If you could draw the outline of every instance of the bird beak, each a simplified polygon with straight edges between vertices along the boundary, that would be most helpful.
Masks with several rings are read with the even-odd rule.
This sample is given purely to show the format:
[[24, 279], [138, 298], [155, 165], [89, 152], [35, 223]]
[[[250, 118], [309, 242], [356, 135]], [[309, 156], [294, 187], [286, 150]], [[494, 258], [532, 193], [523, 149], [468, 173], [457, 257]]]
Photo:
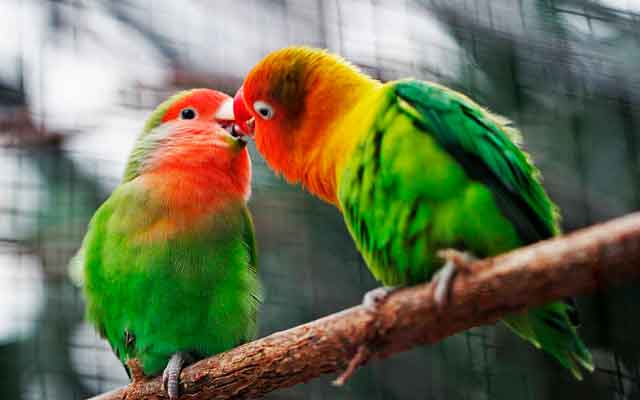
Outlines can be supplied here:
[[233, 112], [234, 105], [233, 99], [228, 98], [220, 105], [214, 116], [215, 123], [223, 127], [231, 136], [225, 137], [225, 141], [231, 146], [240, 149], [245, 147], [247, 143], [242, 134], [235, 128], [234, 117], [234, 110]]
[[235, 121], [234, 114], [234, 101], [229, 98], [222, 103], [216, 112], [214, 116], [215, 120], [220, 123], [227, 123]]
[[238, 129], [236, 130], [241, 134], [246, 135], [252, 137], [254, 136], [255, 122], [255, 118], [251, 114], [246, 106], [243, 93], [243, 87], [240, 87], [235, 96], [233, 102], [233, 111], [235, 118], [235, 123]]

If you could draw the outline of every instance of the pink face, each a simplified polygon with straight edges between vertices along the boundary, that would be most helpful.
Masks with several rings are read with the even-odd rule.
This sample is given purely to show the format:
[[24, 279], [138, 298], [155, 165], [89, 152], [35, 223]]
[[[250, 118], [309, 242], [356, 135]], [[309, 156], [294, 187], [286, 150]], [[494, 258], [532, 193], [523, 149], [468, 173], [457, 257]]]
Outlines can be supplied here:
[[251, 167], [245, 139], [232, 132], [233, 120], [232, 99], [225, 94], [207, 89], [195, 89], [188, 95], [172, 104], [163, 116], [161, 124], [150, 133], [149, 139], [157, 142], [157, 149], [149, 159], [147, 172], [169, 173], [175, 175], [188, 176], [214, 182], [218, 186], [225, 185], [247, 197], [250, 190]]

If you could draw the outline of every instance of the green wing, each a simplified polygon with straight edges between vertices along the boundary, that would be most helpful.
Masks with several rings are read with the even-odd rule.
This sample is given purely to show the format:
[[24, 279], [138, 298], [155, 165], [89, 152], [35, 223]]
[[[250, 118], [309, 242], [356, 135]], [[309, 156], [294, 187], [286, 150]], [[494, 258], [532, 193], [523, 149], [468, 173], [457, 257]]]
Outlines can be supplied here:
[[507, 126], [505, 121], [491, 114], [465, 96], [441, 86], [419, 81], [411, 80], [398, 82], [395, 86], [395, 92], [401, 101], [401, 108], [416, 116], [416, 124], [432, 135], [443, 148], [461, 164], [469, 177], [490, 187], [498, 205], [507, 218], [513, 223], [523, 244], [527, 244], [554, 236], [559, 232], [558, 223], [558, 212], [542, 188], [539, 182], [539, 172], [530, 162], [527, 156], [513, 143], [519, 139], [515, 130]]
[[[434, 257], [437, 250], [447, 247], [466, 249], [480, 256], [489, 256], [553, 236], [559, 232], [557, 211], [540, 184], [538, 171], [513, 141], [514, 132], [504, 121], [488, 112], [462, 95], [440, 86], [418, 81], [400, 81], [386, 85], [380, 102], [373, 108], [370, 103], [358, 110], [361, 124], [368, 129], [344, 171], [339, 189], [339, 198], [347, 225], [373, 274], [386, 285], [414, 283], [429, 279], [441, 262]], [[557, 301], [518, 315], [509, 316], [505, 321], [518, 335], [550, 354], [580, 378], [579, 366], [593, 370], [591, 355], [578, 336], [573, 321], [576, 312], [572, 306]], [[350, 126], [356, 128], [358, 120]]]
[[[249, 267], [253, 274], [257, 276], [258, 270], [258, 264], [257, 243], [255, 237], [255, 230], [253, 220], [249, 209], [245, 206], [242, 211], [243, 221], [244, 222], [243, 235], [244, 244], [248, 246], [249, 254]], [[257, 321], [257, 311], [263, 300], [262, 290], [259, 287], [250, 293], [252, 300], [255, 304], [254, 312], [251, 317], [254, 322]], [[244, 338], [238, 345], [245, 343], [254, 339], [254, 338], [257, 333], [257, 324], [253, 331]]]
[[[418, 112], [417, 119], [424, 129], [431, 133], [443, 147], [464, 167], [465, 171], [472, 179], [480, 181], [489, 186], [500, 209], [514, 225], [523, 244], [528, 244], [554, 236], [559, 233], [559, 212], [541, 186], [539, 172], [524, 153], [514, 143], [520, 140], [519, 133], [507, 125], [508, 121], [491, 114], [465, 96], [438, 85], [413, 80], [399, 82], [395, 89], [397, 96]], [[579, 320], [574, 301], [567, 298], [567, 313], [576, 326]]]
[[481, 257], [494, 255], [551, 236], [557, 232], [556, 214], [553, 205], [538, 182], [537, 171], [507, 135], [509, 131], [481, 108], [462, 96], [444, 88], [418, 81], [401, 81], [385, 85], [377, 99], [362, 104], [352, 112], [357, 118], [347, 120], [344, 135], [350, 134], [349, 129], [367, 129], [349, 161], [341, 178], [338, 195], [346, 222], [369, 267], [377, 278], [387, 285], [400, 285], [428, 280], [441, 263], [435, 256], [437, 250], [450, 247], [468, 250]]
[[244, 229], [243, 233], [245, 244], [249, 247], [250, 265], [256, 273], [257, 271], [258, 265], [257, 246], [255, 238], [255, 230], [252, 218], [249, 210], [245, 207], [243, 210], [243, 215]]

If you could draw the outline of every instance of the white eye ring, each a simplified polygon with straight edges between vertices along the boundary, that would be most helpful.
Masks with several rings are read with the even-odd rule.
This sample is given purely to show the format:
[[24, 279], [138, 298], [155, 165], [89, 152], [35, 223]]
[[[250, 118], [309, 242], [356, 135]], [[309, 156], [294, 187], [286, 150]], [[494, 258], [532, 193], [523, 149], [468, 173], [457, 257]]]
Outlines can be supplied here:
[[273, 118], [275, 113], [271, 105], [263, 101], [256, 101], [253, 106], [255, 111], [262, 119], [269, 120]]

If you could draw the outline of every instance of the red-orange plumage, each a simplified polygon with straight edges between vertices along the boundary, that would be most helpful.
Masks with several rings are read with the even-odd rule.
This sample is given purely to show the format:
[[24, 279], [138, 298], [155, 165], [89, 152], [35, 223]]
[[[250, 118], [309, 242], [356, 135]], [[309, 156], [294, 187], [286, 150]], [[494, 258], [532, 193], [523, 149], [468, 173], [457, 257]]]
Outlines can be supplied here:
[[[245, 108], [255, 119], [255, 141], [258, 149], [268, 161], [270, 166], [292, 183], [300, 182], [314, 194], [337, 206], [336, 190], [338, 173], [358, 138], [354, 136], [337, 138], [331, 135], [331, 127], [345, 117], [345, 112], [368, 91], [380, 84], [361, 73], [343, 59], [328, 53], [297, 47], [280, 50], [270, 54], [251, 70], [245, 79], [242, 93], [237, 94], [234, 109]], [[274, 110], [273, 117], [267, 120], [256, 113], [254, 106], [256, 101], [267, 102]], [[317, 79], [328, 74], [332, 77], [331, 81]]]
[[[215, 119], [215, 115], [223, 102], [231, 99], [226, 94], [206, 89], [195, 89], [169, 107], [162, 119], [163, 129], [167, 129], [161, 143], [145, 157], [139, 179], [148, 189], [154, 203], [165, 204], [171, 211], [171, 219], [164, 222], [160, 221], [148, 234], [150, 238], [159, 235], [165, 236], [184, 230], [194, 228], [194, 223], [204, 216], [223, 209], [232, 204], [244, 203], [250, 195], [251, 168], [249, 155], [244, 143], [230, 136]], [[197, 113], [194, 119], [182, 120], [181, 111], [190, 107]]]
[[[176, 141], [176, 147], [161, 151], [152, 159], [149, 167], [141, 177], [142, 182], [147, 186], [154, 200], [167, 205], [171, 210], [173, 225], [163, 227], [169, 230], [180, 230], [180, 224], [186, 229], [204, 216], [223, 209], [231, 204], [239, 204], [249, 198], [251, 174], [250, 161], [246, 148], [230, 149], [235, 144], [229, 144], [224, 140], [228, 134], [221, 128], [211, 129], [210, 125], [197, 129], [198, 123], [188, 123], [188, 127], [177, 127], [172, 139]], [[223, 141], [218, 145], [214, 145], [215, 141]]]
[[188, 107], [193, 107], [199, 112], [198, 120], [203, 120], [210, 121], [214, 120], [214, 115], [222, 103], [226, 100], [230, 100], [230, 97], [224, 93], [208, 89], [192, 89], [190, 93], [174, 103], [168, 109], [162, 118], [162, 122], [168, 122], [179, 118], [181, 110]]

